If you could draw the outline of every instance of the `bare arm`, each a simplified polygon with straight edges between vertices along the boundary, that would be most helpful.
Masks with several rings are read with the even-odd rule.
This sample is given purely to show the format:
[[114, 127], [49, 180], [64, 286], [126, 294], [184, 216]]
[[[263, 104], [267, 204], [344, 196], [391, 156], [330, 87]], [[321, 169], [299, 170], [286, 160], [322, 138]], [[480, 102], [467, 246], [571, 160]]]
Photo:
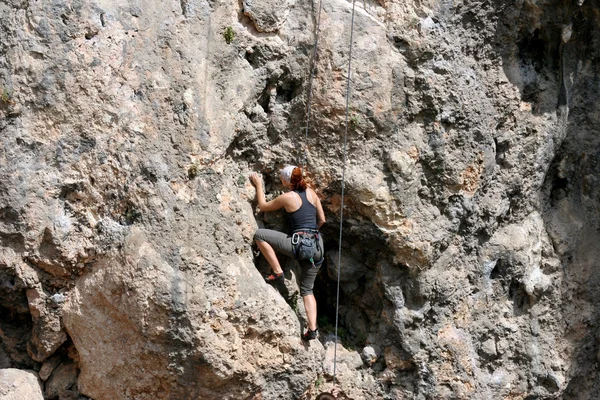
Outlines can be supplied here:
[[252, 181], [256, 188], [257, 199], [260, 210], [264, 212], [273, 211], [277, 210], [286, 206], [286, 201], [285, 194], [280, 196], [268, 202], [267, 203], [264, 191], [262, 177], [257, 173], [252, 173], [250, 176], [250, 180]]
[[317, 227], [320, 228], [326, 221], [323, 209], [319, 198], [314, 191], [315, 190], [309, 189], [312, 193], [310, 194], [314, 195], [315, 201], [314, 205], [315, 205], [317, 212]]

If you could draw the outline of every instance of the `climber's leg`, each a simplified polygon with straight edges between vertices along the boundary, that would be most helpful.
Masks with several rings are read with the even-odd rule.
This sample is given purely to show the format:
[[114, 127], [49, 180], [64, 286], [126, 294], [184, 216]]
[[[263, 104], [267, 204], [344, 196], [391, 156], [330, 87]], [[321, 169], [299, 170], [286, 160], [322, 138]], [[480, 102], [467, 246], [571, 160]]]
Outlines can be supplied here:
[[257, 240], [256, 242], [261, 252], [269, 264], [274, 273], [278, 275], [282, 274], [283, 272], [280, 265], [273, 248], [269, 243], [263, 241]]
[[317, 328], [317, 305], [316, 300], [313, 294], [303, 296], [304, 306], [306, 311], [308, 323], [308, 329], [314, 332]]
[[258, 229], [255, 234], [254, 238], [261, 252], [271, 267], [274, 273], [278, 276], [282, 276], [283, 272], [276, 255], [276, 251], [288, 256], [293, 257], [293, 247], [291, 243], [291, 236], [289, 236], [284, 233], [278, 231], [266, 229]]
[[[309, 331], [315, 331], [317, 328], [317, 304], [313, 292], [314, 283], [318, 272], [320, 268], [317, 266], [313, 266], [310, 262], [303, 261], [301, 264], [302, 271], [300, 281], [300, 293], [303, 298], [303, 300], [307, 316], [307, 322]], [[315, 332], [314, 336], [316, 339], [316, 332]]]

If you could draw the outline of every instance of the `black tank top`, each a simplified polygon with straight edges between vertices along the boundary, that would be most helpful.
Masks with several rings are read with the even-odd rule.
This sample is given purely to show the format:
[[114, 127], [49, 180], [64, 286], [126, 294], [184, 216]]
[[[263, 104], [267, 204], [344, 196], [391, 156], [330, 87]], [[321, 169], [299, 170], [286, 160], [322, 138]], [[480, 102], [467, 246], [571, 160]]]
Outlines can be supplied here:
[[317, 225], [316, 212], [316, 207], [309, 202], [307, 198], [305, 190], [294, 190], [300, 197], [301, 201], [301, 205], [299, 209], [291, 213], [288, 213], [291, 231], [292, 233], [299, 230], [304, 229], [318, 229]]

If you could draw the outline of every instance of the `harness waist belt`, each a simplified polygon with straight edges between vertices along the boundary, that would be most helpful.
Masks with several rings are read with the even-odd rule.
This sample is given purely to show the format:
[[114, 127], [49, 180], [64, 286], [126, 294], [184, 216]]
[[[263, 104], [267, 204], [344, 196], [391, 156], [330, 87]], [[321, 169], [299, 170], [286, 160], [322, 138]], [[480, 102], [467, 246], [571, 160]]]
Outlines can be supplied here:
[[305, 228], [301, 228], [299, 229], [294, 231], [293, 233], [296, 234], [317, 234], [319, 233], [318, 229]]

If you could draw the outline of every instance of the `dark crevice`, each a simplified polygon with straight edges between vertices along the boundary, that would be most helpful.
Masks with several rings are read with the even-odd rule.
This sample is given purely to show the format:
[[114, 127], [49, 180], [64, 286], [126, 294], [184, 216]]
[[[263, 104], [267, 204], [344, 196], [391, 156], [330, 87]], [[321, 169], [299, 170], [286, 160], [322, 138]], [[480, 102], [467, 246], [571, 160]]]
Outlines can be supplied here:
[[180, 4], [182, 11], [182, 15], [185, 17], [187, 17], [189, 13], [189, 7], [188, 0], [180, 0]]
[[84, 36], [88, 40], [90, 40], [96, 36], [97, 36], [98, 32], [96, 29], [88, 29]]
[[245, 58], [252, 67], [256, 69], [264, 66], [267, 62], [272, 61], [280, 60], [284, 56], [279, 53], [279, 49], [270, 47], [270, 46], [263, 44], [259, 44], [247, 49], [244, 56]]
[[256, 47], [250, 51], [246, 50], [244, 57], [253, 68], [255, 68], [260, 67], [258, 54], [256, 52]]
[[560, 57], [559, 50], [560, 38], [556, 36], [556, 32], [560, 32], [560, 28], [554, 26], [554, 29], [548, 30], [536, 29], [531, 36], [523, 38], [517, 43], [519, 58], [523, 64], [531, 65], [537, 73], [542, 73], [547, 70], [552, 71], [558, 71]]
[[242, 160], [247, 162], [254, 163], [259, 160], [263, 150], [260, 147], [252, 137], [245, 132], [240, 132], [232, 141], [225, 152], [226, 156], [227, 156], [234, 160]]
[[9, 206], [8, 206], [1, 209], [0, 210], [0, 222], [5, 224], [8, 226], [14, 226], [19, 223], [20, 217], [19, 213], [16, 210]]
[[565, 177], [565, 172], [559, 171], [560, 165], [565, 163], [563, 150], [562, 149], [552, 162], [548, 172], [546, 176], [544, 185], [546, 186], [550, 203], [550, 207], [554, 207], [562, 200], [568, 196], [569, 192], [569, 177]]
[[557, 380], [557, 379], [550, 376], [546, 376], [538, 379], [538, 384], [544, 387], [551, 393], [555, 393], [559, 390], [560, 386], [560, 384]]
[[6, 307], [4, 295], [2, 297], [0, 307], [0, 361], [6, 365], [1, 365], [0, 368], [39, 369], [40, 365], [36, 362], [28, 355], [27, 348], [33, 325], [31, 316], [26, 308], [26, 312], [19, 312], [12, 306]]
[[494, 137], [495, 153], [495, 160], [496, 164], [502, 167], [506, 167], [505, 157], [507, 152], [510, 148], [510, 141], [502, 138]]
[[[525, 3], [519, 8], [508, 7], [503, 10], [503, 23], [499, 25], [498, 36], [495, 42], [502, 57], [506, 75], [520, 90], [522, 100], [530, 104], [534, 114], [556, 111], [557, 107], [564, 103], [567, 99], [559, 97], [564, 90], [563, 71], [564, 46], [563, 41], [564, 30], [569, 24], [569, 19], [573, 14], [572, 6], [567, 1], [546, 7], [543, 11], [529, 3]], [[536, 27], [532, 31], [530, 27]]]
[[158, 181], [158, 177], [156, 173], [156, 172], [151, 169], [144, 166], [143, 165], [140, 169], [141, 175], [148, 181], [152, 183], [157, 183]]
[[129, 201], [125, 204], [125, 208], [121, 217], [121, 223], [125, 225], [132, 225], [137, 222], [141, 219], [142, 215], [138, 206], [136, 206], [133, 202]]
[[392, 35], [391, 37], [390, 35], [390, 40], [395, 48], [401, 52], [405, 52], [410, 46], [410, 43], [404, 38], [398, 35]]
[[0, 306], [5, 307], [12, 315], [29, 314], [29, 308], [24, 285], [19, 278], [17, 278], [16, 273], [10, 269], [5, 265], [0, 264]]
[[513, 311], [516, 316], [519, 316], [527, 313], [531, 305], [530, 299], [525, 289], [524, 284], [520, 282], [517, 278], [513, 278], [510, 284], [509, 289], [509, 297], [513, 302]]
[[[344, 346], [351, 348], [361, 348], [368, 344], [367, 339], [369, 335], [377, 332], [384, 306], [387, 302], [383, 296], [384, 290], [375, 273], [376, 265], [380, 262], [388, 263], [385, 259], [392, 256], [387, 255], [385, 240], [377, 228], [365, 226], [345, 226], [345, 235], [343, 239], [342, 254], [351, 264], [344, 264], [346, 271], [341, 272], [347, 277], [340, 284], [340, 298], [339, 309], [336, 309], [337, 281], [334, 275], [327, 270], [336, 268], [328, 263], [337, 261], [337, 250], [339, 245], [337, 240], [336, 217], [332, 215], [327, 215], [329, 223], [321, 228], [325, 242], [325, 250], [336, 252], [330, 255], [333, 259], [327, 258], [319, 273], [315, 283], [314, 293], [318, 303], [319, 313], [319, 324], [323, 338], [334, 333], [337, 310], [339, 319], [338, 335]], [[407, 289], [410, 304], [414, 304], [421, 300], [416, 292]], [[402, 269], [395, 269], [393, 274], [402, 274]], [[357, 232], [363, 230], [359, 235], [346, 233], [352, 231]], [[407, 279], [398, 278], [398, 282], [407, 282]]]
[[496, 264], [490, 274], [490, 278], [493, 279], [503, 279], [507, 277], [508, 275], [509, 269], [508, 271], [509, 266], [504, 260], [500, 259], [496, 261]]
[[302, 81], [290, 78], [285, 78], [278, 83], [276, 90], [276, 99], [280, 102], [289, 102], [299, 95], [301, 95], [303, 90]]
[[85, 190], [85, 188], [82, 182], [74, 182], [72, 183], [68, 183], [62, 186], [59, 193], [59, 199], [63, 200], [76, 201], [79, 193]]
[[263, 109], [267, 115], [270, 111], [271, 89], [271, 88], [268, 84], [263, 91], [257, 102]]
[[569, 182], [567, 178], [563, 178], [555, 177], [552, 184], [551, 193], [551, 199], [553, 203], [558, 201], [567, 196], [567, 190]]

